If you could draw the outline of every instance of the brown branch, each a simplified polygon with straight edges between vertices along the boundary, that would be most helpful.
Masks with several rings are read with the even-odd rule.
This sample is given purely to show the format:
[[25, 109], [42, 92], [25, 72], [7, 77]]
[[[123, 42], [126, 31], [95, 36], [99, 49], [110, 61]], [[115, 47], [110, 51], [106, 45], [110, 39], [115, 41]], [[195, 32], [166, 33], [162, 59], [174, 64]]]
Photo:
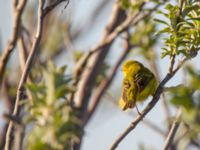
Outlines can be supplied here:
[[138, 124], [147, 114], [147, 113], [151, 111], [152, 109], [156, 104], [159, 100], [160, 96], [163, 91], [164, 86], [176, 73], [182, 66], [185, 62], [187, 60], [186, 58], [184, 59], [180, 62], [179, 62], [178, 66], [170, 73], [170, 71], [161, 82], [158, 87], [151, 101], [142, 112], [141, 114], [136, 117], [136, 118], [122, 134], [117, 138], [111, 146], [109, 150], [114, 150], [123, 139], [134, 129], [135, 129], [135, 128]]
[[[119, 4], [119, 0], [117, 0], [113, 8], [111, 17], [107, 26], [106, 27], [100, 43], [100, 47], [96, 49], [93, 50], [96, 51], [93, 55], [89, 54], [82, 56], [86, 59], [81, 59], [82, 64], [78, 64], [82, 67], [76, 70], [80, 71], [79, 75], [81, 74], [81, 76], [79, 76], [74, 80], [77, 80], [74, 82], [78, 84], [76, 93], [75, 93], [74, 97], [75, 107], [79, 109], [80, 111], [79, 116], [82, 120], [87, 110], [87, 109], [89, 102], [89, 98], [91, 94], [93, 86], [94, 86], [96, 77], [98, 75], [99, 69], [101, 66], [107, 54], [108, 53], [113, 41], [102, 46], [101, 43], [102, 44], [108, 35], [118, 26], [125, 20], [126, 16], [125, 11], [120, 8]], [[80, 143], [75, 144], [73, 149], [77, 150], [80, 148], [81, 142], [82, 137], [80, 137]], [[77, 74], [78, 76], [77, 72], [74, 74]], [[81, 77], [80, 81], [79, 77]]]
[[93, 114], [96, 108], [100, 101], [100, 100], [104, 93], [107, 89], [111, 83], [116, 74], [116, 72], [118, 68], [122, 62], [126, 57], [132, 48], [136, 46], [134, 45], [130, 45], [130, 36], [128, 32], [127, 33], [127, 34], [124, 45], [125, 48], [121, 55], [115, 64], [115, 65], [112, 70], [110, 75], [101, 83], [93, 93], [94, 93], [91, 98], [91, 100], [92, 104], [89, 107], [85, 116], [84, 120], [84, 124], [86, 124], [89, 120]]
[[17, 43], [19, 54], [20, 66], [21, 70], [23, 70], [26, 62], [27, 56], [28, 54], [26, 53], [28, 53], [26, 48], [23, 34], [20, 32], [20, 35], [18, 39]]
[[[165, 115], [166, 121], [167, 119], [168, 127], [170, 126], [170, 121], [169, 119], [171, 115], [170, 110], [168, 106], [166, 98], [165, 93], [162, 93], [162, 103]], [[156, 62], [156, 58], [155, 60], [156, 55], [155, 50], [151, 51], [153, 52], [155, 57], [151, 58], [150, 61], [152, 68], [155, 74], [157, 79], [159, 82], [161, 81], [159, 72], [160, 68], [159, 64], [157, 63]]]
[[[24, 89], [24, 84], [26, 81], [29, 75], [35, 57], [38, 51], [38, 49], [41, 39], [43, 28], [44, 17], [60, 3], [63, 1], [59, 0], [54, 3], [56, 4], [54, 5], [48, 6], [45, 8], [43, 8], [45, 3], [45, 0], [39, 0], [38, 15], [37, 29], [34, 40], [33, 41], [30, 52], [26, 61], [26, 63], [24, 67], [24, 69], [21, 76], [20, 81], [18, 85], [17, 92], [14, 109], [12, 114], [13, 116], [17, 116], [19, 112], [19, 101], [23, 98], [24, 94], [23, 95]], [[13, 127], [13, 122], [12, 119], [9, 123], [6, 134], [6, 137], [5, 150], [10, 150], [11, 144], [10, 142], [11, 134]]]
[[[144, 13], [144, 15], [140, 15], [142, 14], [141, 12], [145, 2], [141, 5], [141, 6], [138, 12], [135, 13], [135, 14], [128, 17], [120, 24], [115, 28], [111, 30], [110, 30], [108, 26], [106, 29], [111, 31], [107, 32], [106, 31], [102, 39], [102, 42], [93, 49], [90, 52], [97, 51], [96, 53], [88, 54], [84, 55], [88, 57], [84, 57], [79, 61], [82, 63], [78, 63], [78, 67], [74, 68], [79, 71], [75, 71], [80, 75], [81, 74], [82, 75], [82, 79], [80, 81], [78, 85], [78, 89], [75, 96], [75, 102], [77, 107], [83, 109], [87, 108], [92, 87], [93, 87], [93, 82], [97, 73], [98, 73], [98, 69], [106, 55], [109, 49], [113, 42], [119, 34], [126, 30], [129, 26], [134, 25], [135, 25], [143, 19], [150, 15], [153, 11], [159, 7], [159, 5], [156, 5], [153, 9], [149, 11]], [[118, 10], [119, 9], [118, 2], [117, 4], [116, 2], [115, 11], [118, 6]], [[91, 60], [89, 58], [92, 56]], [[84, 68], [87, 66], [86, 70]]]
[[[35, 38], [32, 45], [29, 56], [28, 57], [22, 74], [18, 87], [16, 99], [14, 109], [12, 115], [15, 116], [18, 114], [19, 108], [19, 102], [21, 98], [22, 100], [24, 89], [24, 83], [25, 83], [31, 69], [32, 64], [37, 51], [38, 51], [38, 47], [41, 39], [42, 34], [43, 22], [43, 8], [45, 1], [43, 0], [39, 0], [38, 17], [37, 31], [36, 32]], [[9, 121], [8, 129], [7, 130], [6, 137], [5, 150], [10, 150], [10, 139], [11, 133], [13, 126], [13, 121]]]
[[[10, 83], [6, 80], [5, 79], [2, 83], [2, 95], [4, 98], [3, 97], [5, 104], [6, 109], [7, 107], [7, 111], [10, 115], [11, 114], [14, 107], [14, 102], [15, 98], [9, 94], [8, 89], [12, 86], [14, 85], [10, 85]], [[3, 149], [4, 148], [6, 136], [6, 132], [8, 127], [8, 123], [5, 123], [5, 124], [2, 131], [0, 135], [1, 135], [0, 140], [1, 140], [0, 143], [0, 149]]]
[[169, 72], [172, 72], [174, 67], [175, 61], [175, 59], [176, 55], [173, 55], [172, 57], [171, 55], [170, 62]]
[[[152, 122], [150, 122], [152, 121], [145, 118], [142, 120], [142, 123], [159, 134], [163, 137], [167, 136], [166, 135], [165, 131], [158, 126]], [[117, 107], [118, 107], [118, 102], [119, 101], [115, 100], [114, 99], [108, 92], [106, 96], [110, 97], [107, 99], [110, 100], [111, 103]], [[127, 113], [129, 114], [127, 115], [130, 115], [132, 117], [137, 115], [132, 111]]]
[[52, 4], [48, 6], [44, 9], [44, 14], [43, 15], [45, 16], [50, 12], [57, 6], [61, 3], [63, 2], [67, 2], [66, 6], [64, 7], [67, 7], [69, 3], [70, 0], [58, 0], [56, 1]]
[[176, 133], [180, 125], [181, 111], [181, 109], [179, 109], [177, 113], [176, 117], [170, 129], [166, 139], [164, 143], [164, 145], [162, 149], [164, 150], [168, 150], [170, 146], [172, 146], [173, 141]]
[[[190, 127], [187, 123], [183, 122], [182, 122], [185, 127], [186, 127], [186, 131], [184, 132], [180, 135], [179, 134], [179, 138], [178, 136], [175, 141], [174, 140], [173, 145], [177, 145], [180, 141], [186, 137], [191, 134], [191, 131], [192, 133], [194, 129]], [[189, 142], [190, 145], [200, 149], [200, 142], [195, 141], [194, 139], [190, 139], [190, 144]]]
[[[167, 136], [166, 135], [166, 132], [158, 126], [152, 122], [150, 122], [152, 121], [145, 118], [142, 120], [142, 123], [159, 134], [163, 137]], [[108, 96], [111, 103], [117, 107], [118, 107], [118, 102], [119, 101], [115, 100], [114, 99], [108, 92], [106, 96]], [[127, 112], [128, 115], [132, 117], [134, 116], [134, 118], [137, 114], [132, 111], [131, 112]]]
[[[14, 16], [13, 21], [13, 28], [12, 26], [13, 31], [11, 37], [8, 42], [7, 47], [4, 49], [2, 54], [0, 58], [0, 85], [2, 81], [5, 71], [6, 66], [8, 62], [10, 56], [14, 48], [15, 48], [18, 37], [19, 30], [21, 22], [21, 16], [24, 9], [25, 5], [27, 1], [28, 0], [20, 0], [17, 5], [17, 1], [15, 0], [13, 2], [14, 11], [13, 16]], [[69, 2], [69, 0], [57, 0], [57, 1], [49, 6], [47, 6], [44, 10], [44, 15], [42, 16], [45, 16], [50, 12], [57, 6], [61, 3], [65, 1], [67, 1], [68, 4]]]
[[149, 120], [145, 119], [141, 122], [144, 124], [149, 127], [149, 128], [153, 130], [159, 134], [163, 137], [167, 136], [166, 135], [165, 131], [155, 124]]
[[14, 48], [15, 48], [18, 37], [19, 30], [21, 22], [21, 17], [26, 4], [27, 0], [20, 0], [17, 5], [17, 1], [15, 0], [13, 2], [13, 17], [14, 17], [13, 19], [12, 34], [5, 49], [4, 49], [2, 54], [0, 58], [0, 85], [1, 85], [5, 71], [6, 66], [8, 62], [10, 55]]
[[15, 125], [16, 126], [22, 126], [20, 118], [9, 114], [3, 114], [3, 116], [6, 120], [10, 121], [11, 120]]
[[[92, 87], [94, 86], [94, 81], [99, 71], [99, 69], [111, 46], [114, 39], [108, 43], [105, 43], [105, 40], [108, 35], [118, 26], [124, 21], [125, 16], [125, 12], [120, 7], [118, 1], [114, 4], [114, 5], [111, 18], [102, 37], [102, 39], [99, 45], [91, 51], [96, 51], [91, 57], [91, 53], [89, 53], [83, 57], [84, 59], [85, 60], [82, 59], [79, 61], [83, 63], [81, 64], [77, 64], [81, 66], [77, 69], [75, 70], [79, 70], [76, 72], [80, 72], [81, 69], [81, 73], [84, 68], [80, 81], [79, 80], [77, 91], [74, 98], [75, 98], [76, 106], [82, 110], [82, 112], [87, 110], [87, 108]], [[86, 68], [84, 67], [87, 66]], [[89, 58], [90, 56], [90, 60]]]

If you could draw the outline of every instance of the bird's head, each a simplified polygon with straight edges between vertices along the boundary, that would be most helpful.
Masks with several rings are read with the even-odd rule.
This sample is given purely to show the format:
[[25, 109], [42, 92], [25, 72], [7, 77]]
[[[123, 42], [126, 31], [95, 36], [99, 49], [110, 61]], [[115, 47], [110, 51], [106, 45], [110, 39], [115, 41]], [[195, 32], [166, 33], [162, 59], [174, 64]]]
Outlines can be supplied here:
[[131, 73], [130, 72], [134, 73], [132, 72], [139, 72], [137, 71], [141, 69], [143, 65], [139, 62], [134, 60], [129, 60], [127, 61], [123, 64], [122, 71], [123, 71], [125, 76], [128, 76], [126, 75]]

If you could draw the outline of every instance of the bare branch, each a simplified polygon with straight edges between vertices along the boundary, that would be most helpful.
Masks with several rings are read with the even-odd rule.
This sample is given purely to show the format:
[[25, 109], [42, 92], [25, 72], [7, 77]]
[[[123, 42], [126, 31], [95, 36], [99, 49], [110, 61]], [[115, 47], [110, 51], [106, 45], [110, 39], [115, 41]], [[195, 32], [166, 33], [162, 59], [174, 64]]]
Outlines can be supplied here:
[[10, 120], [17, 126], [22, 126], [20, 118], [9, 114], [3, 114], [3, 116], [5, 119], [10, 121]]
[[169, 72], [161, 82], [158, 87], [151, 101], [142, 112], [140, 116], [139, 114], [135, 119], [123, 133], [116, 139], [112, 145], [111, 144], [110, 150], [114, 150], [123, 139], [134, 129], [135, 129], [135, 128], [138, 124], [147, 114], [155, 105], [159, 100], [160, 96], [163, 91], [164, 86], [176, 73], [182, 66], [187, 59], [186, 58], [184, 59], [180, 62], [179, 63], [177, 67], [170, 73]]
[[174, 67], [175, 59], [176, 56], [175, 55], [171, 56], [170, 61], [169, 73], [170, 72], [172, 72]]
[[[157, 55], [155, 51], [155, 49], [153, 49], [152, 53], [154, 53], [152, 59], [151, 57], [150, 62], [152, 69], [153, 70], [158, 81], [159, 82], [161, 81], [159, 72], [160, 68], [159, 64], [155, 61], [158, 61], [156, 60], [157, 56], [155, 55]], [[162, 102], [163, 108], [165, 115], [166, 120], [168, 124], [168, 126], [169, 126], [171, 122], [170, 121], [169, 119], [171, 115], [170, 110], [167, 103], [166, 97], [164, 91], [162, 94]]]
[[24, 37], [22, 33], [20, 33], [20, 35], [18, 39], [17, 44], [19, 52], [20, 67], [22, 71], [23, 70], [26, 62], [27, 57], [28, 53], [27, 55], [27, 50], [25, 44]]
[[119, 66], [126, 57], [132, 48], [136, 46], [134, 45], [130, 45], [130, 36], [128, 32], [127, 33], [127, 34], [124, 45], [125, 48], [121, 55], [115, 64], [115, 65], [112, 70], [110, 75], [102, 82], [101, 83], [98, 87], [93, 93], [94, 93], [91, 98], [92, 105], [90, 105], [88, 109], [84, 120], [84, 124], [86, 124], [93, 114], [96, 108], [100, 101], [100, 100], [104, 93], [107, 89], [111, 83], [116, 74], [116, 72]]
[[[28, 57], [22, 74], [18, 87], [16, 99], [14, 109], [12, 115], [15, 116], [18, 114], [19, 108], [19, 102], [21, 98], [22, 100], [24, 88], [24, 83], [25, 83], [30, 71], [33, 61], [37, 51], [38, 51], [38, 47], [41, 39], [42, 34], [43, 16], [43, 8], [45, 1], [46, 0], [39, 0], [38, 17], [37, 31], [36, 32], [35, 38], [32, 45], [30, 53]], [[9, 123], [6, 135], [6, 139], [5, 150], [10, 150], [10, 140], [11, 132], [13, 127], [13, 123], [12, 119]]]
[[164, 143], [164, 145], [162, 149], [164, 150], [168, 150], [169, 148], [172, 144], [176, 133], [180, 124], [181, 111], [180, 107], [177, 113], [176, 117], [170, 129], [166, 139]]
[[[75, 71], [74, 69], [75, 74], [80, 74], [85, 67], [89, 58], [96, 52], [97, 52], [103, 48], [104, 48], [104, 46], [111, 44], [118, 35], [126, 30], [131, 25], [135, 25], [141, 20], [145, 18], [150, 15], [152, 11], [149, 11], [151, 12], [145, 14], [145, 15], [138, 19], [139, 14], [140, 16], [140, 11], [138, 11], [138, 12], [128, 17], [120, 24], [114, 29], [113, 29], [109, 32], [108, 33], [104, 33], [104, 35], [101, 42], [96, 47], [92, 49], [82, 57], [75, 67]], [[118, 6], [118, 10], [119, 8], [118, 3], [115, 4]], [[144, 3], [141, 7], [142, 10]], [[114, 17], [115, 13], [113, 13], [113, 15]], [[111, 21], [113, 17], [112, 17], [111, 15]], [[155, 8], [156, 9], [158, 6], [155, 7]], [[107, 30], [109, 29], [107, 26]], [[113, 11], [114, 12], [114, 8]]]
[[57, 6], [61, 3], [63, 2], [67, 2], [66, 6], [65, 7], [67, 7], [67, 5], [68, 5], [70, 0], [58, 0], [56, 1], [52, 4], [48, 6], [44, 9], [44, 14], [43, 15], [45, 16], [50, 12]]
[[[24, 94], [24, 84], [26, 81], [28, 77], [34, 61], [34, 59], [39, 49], [38, 49], [41, 39], [43, 28], [44, 17], [60, 3], [64, 0], [59, 0], [55, 2], [55, 5], [49, 6], [48, 6], [44, 9], [45, 0], [39, 0], [38, 15], [37, 29], [34, 40], [33, 41], [30, 52], [26, 61], [23, 72], [22, 73], [19, 84], [18, 85], [17, 93], [15, 103], [14, 109], [12, 115], [13, 116], [17, 116], [19, 112], [19, 101], [23, 98]], [[6, 134], [6, 137], [5, 150], [9, 150], [11, 145], [10, 144], [11, 133], [13, 128], [13, 122], [12, 119], [9, 123]], [[19, 4], [21, 4], [20, 2]], [[15, 42], [16, 44], [16, 41]]]
[[[9, 114], [11, 114], [14, 107], [14, 102], [15, 98], [10, 95], [8, 91], [8, 89], [13, 85], [9, 85], [11, 84], [6, 80], [5, 79], [2, 83], [2, 94], [4, 98], [5, 106], [6, 107]], [[6, 138], [6, 132], [8, 127], [8, 123], [5, 123], [5, 124], [1, 133], [1, 137], [0, 138], [1, 140], [0, 145], [0, 149], [3, 149], [5, 144], [5, 138], [6, 140], [5, 136]]]
[[[142, 120], [142, 123], [148, 127], [153, 130], [157, 133], [159, 134], [163, 137], [167, 136], [166, 135], [165, 131], [158, 126], [152, 122], [150, 122], [152, 121], [145, 118]], [[107, 96], [109, 101], [114, 105], [117, 107], [118, 107], [118, 101], [113, 98], [113, 96], [111, 96], [111, 94], [107, 92], [105, 96]], [[132, 117], [138, 115], [132, 111], [130, 112], [126, 113]]]
[[18, 37], [19, 30], [21, 22], [21, 19], [22, 13], [26, 4], [27, 0], [20, 0], [17, 6], [17, 1], [15, 0], [13, 0], [13, 22], [12, 31], [13, 29], [11, 37], [8, 41], [8, 43], [5, 49], [4, 49], [2, 54], [0, 58], [0, 86], [3, 79], [4, 74], [6, 66], [8, 62], [10, 55], [14, 48], [15, 48]]
[[[91, 94], [91, 90], [94, 84], [94, 82], [93, 82], [99, 70], [98, 68], [99, 68], [107, 54], [111, 45], [113, 41], [113, 40], [108, 43], [104, 44], [106, 43], [104, 42], [107, 36], [118, 26], [124, 21], [125, 16], [125, 12], [119, 6], [118, 1], [114, 4], [112, 15], [104, 33], [104, 34], [102, 37], [101, 43], [95, 48], [92, 50], [90, 51], [96, 51], [92, 56], [89, 60], [89, 58], [91, 55], [91, 53], [88, 54], [83, 57], [84, 59], [85, 60], [82, 59], [79, 61], [83, 63], [81, 64], [77, 64], [81, 66], [79, 67], [81, 68], [75, 69], [79, 71], [76, 72], [82, 72], [83, 68], [84, 70], [80, 80], [78, 85], [78, 89], [75, 95], [75, 98], [76, 106], [81, 109], [86, 111], [89, 100], [90, 94]], [[87, 65], [88, 66], [84, 69], [85, 65]]]
[[[1, 83], [2, 82], [6, 66], [8, 62], [10, 56], [14, 48], [15, 48], [18, 37], [19, 30], [21, 22], [21, 16], [24, 9], [25, 5], [27, 1], [28, 0], [20, 0], [17, 5], [17, 0], [13, 0], [13, 11], [14, 9], [13, 17], [14, 15], [13, 22], [13, 28], [12, 26], [13, 31], [11, 37], [8, 42], [7, 47], [4, 49], [2, 54], [0, 58], [0, 85]], [[62, 2], [67, 1], [68, 4], [69, 2], [69, 0], [57, 0], [56, 2], [51, 5], [46, 7], [44, 11], [44, 15], [42, 16], [45, 16], [50, 12], [57, 6]]]
[[[102, 42], [93, 49], [92, 48], [91, 52], [96, 51], [98, 52], [94, 53], [86, 54], [87, 57], [83, 57], [80, 61], [82, 63], [78, 63], [78, 67], [75, 68], [77, 73], [78, 72], [82, 75], [82, 79], [80, 81], [78, 85], [78, 89], [76, 93], [75, 99], [76, 105], [77, 107], [82, 109], [84, 103], [84, 108], [86, 108], [88, 104], [89, 99], [91, 92], [92, 84], [97, 72], [98, 72], [98, 69], [107, 53], [109, 48], [110, 47], [117, 36], [124, 31], [127, 30], [128, 26], [135, 25], [143, 19], [150, 15], [153, 11], [159, 7], [159, 5], [156, 5], [153, 9], [149, 11], [144, 13], [144, 15], [140, 16], [141, 15], [141, 11], [145, 3], [145, 1], [141, 6], [138, 12], [135, 13], [135, 14], [128, 17], [119, 25], [115, 28], [105, 33], [102, 39]], [[119, 10], [119, 7], [117, 3], [116, 4], [116, 8], [117, 6]], [[91, 55], [92, 57], [93, 58], [89, 59]], [[87, 67], [88, 68], [84, 69], [86, 65]], [[108, 31], [109, 27], [107, 27]], [[82, 70], [84, 70], [83, 72], [82, 74]], [[102, 57], [99, 56], [103, 55], [102, 56]]]

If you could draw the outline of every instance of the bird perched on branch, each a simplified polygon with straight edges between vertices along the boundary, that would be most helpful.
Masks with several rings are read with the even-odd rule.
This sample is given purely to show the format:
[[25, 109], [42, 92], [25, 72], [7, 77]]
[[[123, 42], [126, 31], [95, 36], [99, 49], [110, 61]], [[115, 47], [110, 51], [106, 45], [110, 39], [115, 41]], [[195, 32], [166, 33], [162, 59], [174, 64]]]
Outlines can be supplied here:
[[136, 107], [137, 110], [140, 115], [136, 103], [139, 102], [145, 101], [149, 96], [154, 94], [158, 84], [156, 79], [154, 75], [150, 70], [143, 66], [144, 65], [139, 62], [134, 60], [130, 60], [125, 62], [122, 68], [123, 74], [124, 72], [124, 77], [122, 85], [122, 95], [119, 102], [119, 105], [124, 111], [128, 109]]

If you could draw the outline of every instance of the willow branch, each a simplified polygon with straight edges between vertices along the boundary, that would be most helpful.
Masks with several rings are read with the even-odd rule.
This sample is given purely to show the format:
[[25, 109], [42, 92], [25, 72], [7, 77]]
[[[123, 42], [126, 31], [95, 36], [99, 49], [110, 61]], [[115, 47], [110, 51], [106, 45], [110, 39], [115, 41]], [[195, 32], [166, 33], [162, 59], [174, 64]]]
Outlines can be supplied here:
[[19, 57], [20, 65], [21, 70], [23, 70], [26, 62], [27, 57], [28, 53], [27, 55], [27, 50], [25, 44], [24, 37], [22, 33], [21, 32], [17, 42], [18, 49], [19, 53]]
[[[43, 16], [43, 8], [45, 1], [43, 0], [39, 0], [38, 17], [37, 29], [36, 33], [35, 38], [32, 45], [29, 56], [28, 57], [22, 74], [17, 90], [17, 94], [14, 109], [12, 115], [15, 116], [18, 114], [19, 108], [19, 100], [23, 98], [24, 84], [25, 83], [31, 69], [32, 64], [37, 51], [38, 51], [38, 47], [41, 39], [42, 34]], [[9, 121], [8, 129], [7, 130], [6, 137], [5, 150], [10, 150], [10, 139], [11, 133], [13, 126], [13, 120]]]
[[70, 0], [58, 0], [56, 1], [52, 4], [46, 7], [44, 11], [44, 14], [43, 15], [45, 16], [50, 12], [57, 6], [61, 3], [63, 2], [67, 2], [66, 6], [64, 7], [67, 7], [69, 3]]
[[[166, 136], [166, 132], [150, 120], [149, 120], [145, 118], [144, 118], [142, 122], [142, 123], [157, 133], [161, 136], [164, 137]], [[118, 102], [119, 101], [115, 100], [114, 99], [107, 91], [107, 95], [105, 96], [108, 96], [108, 101], [109, 99], [111, 103], [117, 107], [118, 107]], [[136, 116], [136, 112], [135, 114], [132, 110], [131, 112], [128, 112], [128, 115], [131, 117]]]
[[179, 109], [177, 113], [176, 117], [170, 129], [166, 139], [164, 143], [164, 145], [162, 149], [164, 150], [168, 150], [171, 145], [172, 145], [174, 138], [179, 126], [180, 126], [181, 111], [181, 109]]
[[[91, 81], [90, 82], [91, 78], [93, 80], [96, 75], [98, 66], [94, 65], [96, 64], [100, 65], [103, 60], [102, 57], [98, 57], [99, 55], [103, 55], [104, 58], [108, 51], [108, 49], [119, 34], [125, 31], [128, 27], [133, 25], [133, 26], [140, 22], [143, 19], [150, 15], [159, 5], [157, 5], [151, 10], [147, 12], [141, 13], [143, 7], [145, 3], [146, 2], [144, 2], [138, 12], [137, 12], [133, 15], [127, 17], [122, 23], [112, 30], [108, 32], [103, 36], [102, 41], [98, 46], [93, 49], [92, 49], [90, 54], [88, 54], [79, 61], [82, 63], [78, 63], [78, 67], [76, 67], [76, 74], [78, 71], [80, 75], [80, 72], [83, 78], [84, 76], [84, 79], [80, 80], [78, 87], [79, 90], [76, 92], [75, 101], [77, 103], [77, 107], [87, 108], [88, 103], [91, 92], [91, 90], [87, 90], [92, 88]], [[93, 51], [97, 51], [96, 53], [92, 53]], [[83, 69], [87, 66], [88, 69]], [[89, 58], [92, 56], [92, 58], [90, 59]], [[90, 60], [91, 60], [92, 61], [87, 61]], [[93, 54], [94, 56], [91, 55]]]
[[[26, 4], [27, 0], [20, 0], [17, 4], [17, 0], [13, 0], [13, 9], [14, 11], [13, 16], [14, 16], [13, 21], [12, 33], [11, 37], [8, 41], [8, 43], [6, 47], [3, 51], [3, 52], [0, 58], [0, 85], [1, 83], [2, 82], [5, 71], [6, 66], [8, 62], [10, 56], [14, 48], [15, 48], [18, 37], [19, 30], [21, 22], [21, 17]], [[69, 4], [69, 0], [57, 0], [56, 2], [49, 6], [48, 6], [45, 8], [43, 16], [45, 16], [50, 12], [57, 6], [61, 3], [65, 1], [67, 1]]]
[[[162, 93], [162, 103], [163, 107], [166, 120], [167, 120], [168, 126], [170, 125], [170, 121], [169, 119], [171, 115], [167, 102], [166, 98], [165, 93]], [[161, 78], [160, 80], [160, 75], [159, 73], [160, 67], [158, 63], [156, 63], [156, 58], [155, 60], [156, 55], [155, 51], [156, 50], [152, 51], [154, 53], [155, 57], [151, 58], [150, 62], [153, 70], [155, 73], [157, 79], [160, 83]]]
[[17, 5], [17, 1], [15, 0], [13, 0], [13, 19], [12, 34], [5, 49], [4, 48], [2, 55], [1, 53], [0, 62], [0, 84], [1, 86], [1, 82], [2, 82], [5, 71], [6, 66], [8, 62], [10, 55], [15, 47], [16, 46], [16, 42], [17, 42], [19, 30], [21, 22], [21, 17], [26, 4], [27, 0], [20, 0]]
[[136, 45], [131, 45], [130, 42], [130, 36], [128, 32], [127, 33], [127, 34], [124, 44], [125, 49], [124, 50], [119, 58], [115, 64], [112, 70], [110, 75], [104, 80], [103, 81], [93, 93], [94, 93], [91, 98], [91, 100], [92, 104], [89, 107], [87, 111], [86, 116], [84, 120], [84, 124], [86, 124], [93, 114], [96, 108], [99, 103], [101, 98], [104, 94], [107, 89], [112, 82], [112, 81], [116, 74], [117, 70], [122, 62], [126, 57], [129, 53], [132, 48], [136, 47]]
[[157, 89], [151, 101], [142, 112], [142, 113], [135, 118], [135, 119], [128, 127], [114, 142], [111, 146], [109, 150], [114, 150], [123, 139], [132, 131], [147, 114], [147, 113], [151, 111], [152, 109], [156, 104], [159, 100], [160, 96], [163, 91], [164, 86], [176, 73], [182, 66], [185, 62], [188, 59], [184, 58], [186, 59], [183, 59], [173, 71], [168, 73], [167, 74], [163, 80], [162, 80]]
[[[81, 79], [75, 79], [78, 80], [78, 89], [75, 94], [74, 100], [76, 103], [76, 107], [81, 109], [82, 110], [86, 111], [87, 109], [88, 103], [92, 88], [94, 85], [94, 80], [99, 71], [98, 67], [99, 68], [103, 62], [112, 44], [114, 39], [108, 43], [105, 43], [105, 40], [108, 35], [115, 30], [123, 21], [124, 23], [125, 15], [126, 17], [124, 10], [121, 9], [119, 5], [119, 0], [114, 4], [114, 5], [110, 19], [108, 24], [106, 27], [100, 43], [97, 47], [92, 50], [89, 54], [84, 55], [84, 60], [82, 59], [80, 60], [81, 64], [79, 62], [80, 67], [76, 68], [75, 74], [77, 75], [81, 73]], [[93, 51], [97, 52], [93, 53]], [[91, 57], [92, 52], [93, 54]]]

